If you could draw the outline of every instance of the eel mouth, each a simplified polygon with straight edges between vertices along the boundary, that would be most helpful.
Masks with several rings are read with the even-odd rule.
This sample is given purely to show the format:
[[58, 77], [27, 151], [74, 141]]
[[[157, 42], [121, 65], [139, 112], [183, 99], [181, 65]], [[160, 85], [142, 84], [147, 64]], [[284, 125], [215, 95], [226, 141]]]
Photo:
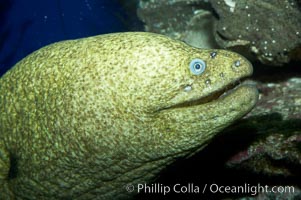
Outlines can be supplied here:
[[252, 80], [245, 79], [240, 79], [238, 80], [233, 82], [220, 89], [213, 92], [208, 95], [195, 100], [185, 102], [174, 105], [168, 108], [168, 109], [179, 108], [195, 106], [203, 104], [209, 103], [220, 100], [224, 98], [230, 94], [236, 91], [238, 88], [243, 86], [244, 85], [254, 85], [254, 82], [250, 81]]

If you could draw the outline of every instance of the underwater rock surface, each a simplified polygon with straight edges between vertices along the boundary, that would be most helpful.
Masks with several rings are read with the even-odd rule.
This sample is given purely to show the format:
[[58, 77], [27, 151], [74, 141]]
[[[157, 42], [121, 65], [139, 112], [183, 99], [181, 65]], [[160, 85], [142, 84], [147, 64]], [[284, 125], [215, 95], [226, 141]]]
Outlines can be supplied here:
[[287, 182], [286, 184], [290, 184], [294, 186], [296, 192], [289, 194], [260, 194], [258, 197], [250, 199], [260, 199], [264, 198], [269, 199], [281, 198], [286, 199], [295, 199], [301, 196], [300, 188], [301, 168], [301, 92], [301, 79], [296, 73], [295, 77], [285, 78], [280, 78], [280, 75], [273, 80], [269, 80], [265, 77], [265, 81], [257, 81], [257, 86], [261, 94], [260, 99], [256, 107], [245, 117], [247, 120], [246, 124], [241, 124], [245, 129], [248, 125], [253, 131], [248, 132], [245, 137], [248, 142], [226, 162], [226, 166], [232, 169], [242, 170], [272, 178], [280, 177], [284, 178]]
[[219, 45], [224, 48], [233, 48], [242, 46], [249, 52], [255, 55], [257, 59], [266, 64], [275, 65], [281, 65], [289, 62], [292, 58], [291, 54], [299, 48], [301, 44], [301, 14], [296, 1], [294, 0], [273, 1], [267, 0], [242, 0], [238, 1], [230, 0], [212, 0], [210, 1], [219, 18], [215, 32], [215, 38]]
[[[256, 140], [249, 145], [246, 149], [239, 152], [230, 159], [227, 164], [232, 167], [245, 168], [254, 172], [270, 175], [296, 176], [301, 176], [300, 167], [301, 169], [301, 111], [301, 78], [295, 77], [278, 82], [270, 82], [266, 83], [262, 82], [257, 82], [257, 87], [261, 92], [260, 99], [253, 111], [245, 117], [251, 120], [251, 126], [256, 127]], [[252, 119], [254, 116], [263, 116]]]
[[289, 62], [291, 60], [301, 60], [301, 22], [300, 3], [294, 0], [274, 1], [265, 0], [261, 1], [251, 0], [243, 0], [239, 1], [229, 0], [175, 0], [169, 1], [151, 0], [140, 0], [138, 15], [145, 24], [145, 30], [165, 34], [174, 38], [183, 40], [193, 46], [204, 48], [224, 48], [231, 49], [240, 53], [249, 58], [255, 59], [265, 64], [279, 66]]
[[214, 18], [210, 11], [210, 5], [208, 1], [198, 0], [174, 0], [170, 1], [152, 0], [153, 1], [145, 0], [140, 0], [139, 7], [137, 11], [138, 16], [145, 24], [145, 30], [147, 31], [159, 33], [167, 35], [173, 38], [182, 40], [193, 46], [197, 47], [208, 48], [214, 48], [218, 47], [215, 41], [213, 31], [214, 22]]

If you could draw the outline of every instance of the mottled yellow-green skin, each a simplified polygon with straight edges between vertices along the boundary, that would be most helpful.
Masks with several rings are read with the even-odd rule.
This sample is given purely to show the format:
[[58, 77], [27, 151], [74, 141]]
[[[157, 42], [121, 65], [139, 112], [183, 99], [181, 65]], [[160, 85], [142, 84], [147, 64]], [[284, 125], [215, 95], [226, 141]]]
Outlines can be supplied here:
[[[24, 58], [0, 79], [0, 199], [126, 199], [135, 193], [127, 193], [123, 185], [130, 183], [135, 184], [151, 181], [162, 168], [181, 156], [189, 155], [202, 148], [215, 134], [252, 109], [258, 98], [256, 89], [250, 86], [242, 86], [222, 98], [214, 99], [205, 97], [233, 82], [252, 73], [252, 67], [246, 59], [237, 54], [223, 50], [215, 50], [217, 54], [214, 59], [210, 57], [211, 50], [202, 50], [191, 47], [183, 43], [157, 34], [128, 32], [124, 33], [110, 34], [56, 43], [45, 47]], [[202, 75], [192, 75], [188, 64], [195, 58], [203, 59], [208, 66]], [[201, 98], [202, 103], [188, 103]], [[234, 64], [238, 59], [241, 63], [237, 68]], [[184, 90], [188, 86], [192, 87], [190, 91]]]

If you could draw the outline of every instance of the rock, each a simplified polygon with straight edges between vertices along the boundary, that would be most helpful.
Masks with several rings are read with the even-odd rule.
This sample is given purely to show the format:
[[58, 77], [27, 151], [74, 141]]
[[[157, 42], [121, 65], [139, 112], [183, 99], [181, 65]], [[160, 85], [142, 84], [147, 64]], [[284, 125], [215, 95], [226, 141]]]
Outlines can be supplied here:
[[182, 40], [193, 46], [203, 48], [224, 48], [236, 51], [253, 60], [258, 60], [265, 64], [276, 66], [280, 66], [293, 60], [301, 60], [301, 23], [300, 2], [296, 0], [274, 1], [264, 0], [260, 1], [256, 0], [242, 0], [238, 1], [232, 0], [172, 0], [168, 1], [154, 0], [140, 0], [138, 11], [138, 16], [145, 24], [145, 30], [148, 31], [164, 34], [174, 38]]
[[217, 46], [214, 37], [213, 30], [215, 21], [214, 17], [210, 11], [210, 5], [209, 1], [203, 0], [173, 0], [169, 1], [155, 0], [140, 0], [139, 7], [137, 12], [139, 17], [145, 24], [145, 30], [147, 31], [159, 33], [167, 35], [173, 38], [182, 40], [193, 46], [197, 47], [208, 48], [216, 48]]
[[[245, 147], [238, 151], [228, 160], [226, 165], [231, 168], [244, 169], [259, 174], [264, 174], [270, 176], [301, 177], [301, 119], [301, 78], [297, 77], [287, 78], [278, 76], [273, 80], [269, 80], [266, 77], [263, 78], [266, 82], [257, 81], [257, 86], [261, 94], [259, 102], [252, 112], [245, 116], [247, 120], [245, 124], [239, 124], [243, 127], [250, 126], [254, 129], [246, 137], [250, 138], [249, 143]], [[270, 76], [274, 76], [273, 73], [270, 73]]]
[[216, 26], [215, 35], [216, 40], [221, 47], [226, 48], [235, 49], [243, 47], [245, 54], [252, 53], [259, 60], [263, 63], [271, 65], [281, 65], [288, 62], [292, 59], [301, 59], [301, 56], [294, 55], [296, 51], [300, 51], [301, 43], [301, 17], [300, 8], [295, 0], [276, 1], [263, 0], [259, 1], [255, 0], [242, 0], [238, 1], [230, 0], [210, 0], [211, 3], [219, 18], [218, 22]]

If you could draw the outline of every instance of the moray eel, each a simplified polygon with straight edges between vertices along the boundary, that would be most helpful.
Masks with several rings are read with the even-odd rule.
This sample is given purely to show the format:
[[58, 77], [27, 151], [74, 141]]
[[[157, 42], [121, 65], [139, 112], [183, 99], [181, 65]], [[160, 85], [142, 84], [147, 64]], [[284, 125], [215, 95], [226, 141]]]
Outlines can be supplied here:
[[19, 62], [0, 79], [0, 199], [130, 199], [136, 192], [126, 192], [125, 185], [151, 182], [161, 170], [178, 158], [187, 156], [199, 151], [220, 131], [250, 111], [259, 97], [255, 87], [238, 83], [252, 74], [252, 66], [245, 58], [235, 53], [224, 50], [209, 50], [193, 48], [183, 43], [158, 34], [138, 32], [128, 32], [103, 35], [55, 43], [36, 51]]

